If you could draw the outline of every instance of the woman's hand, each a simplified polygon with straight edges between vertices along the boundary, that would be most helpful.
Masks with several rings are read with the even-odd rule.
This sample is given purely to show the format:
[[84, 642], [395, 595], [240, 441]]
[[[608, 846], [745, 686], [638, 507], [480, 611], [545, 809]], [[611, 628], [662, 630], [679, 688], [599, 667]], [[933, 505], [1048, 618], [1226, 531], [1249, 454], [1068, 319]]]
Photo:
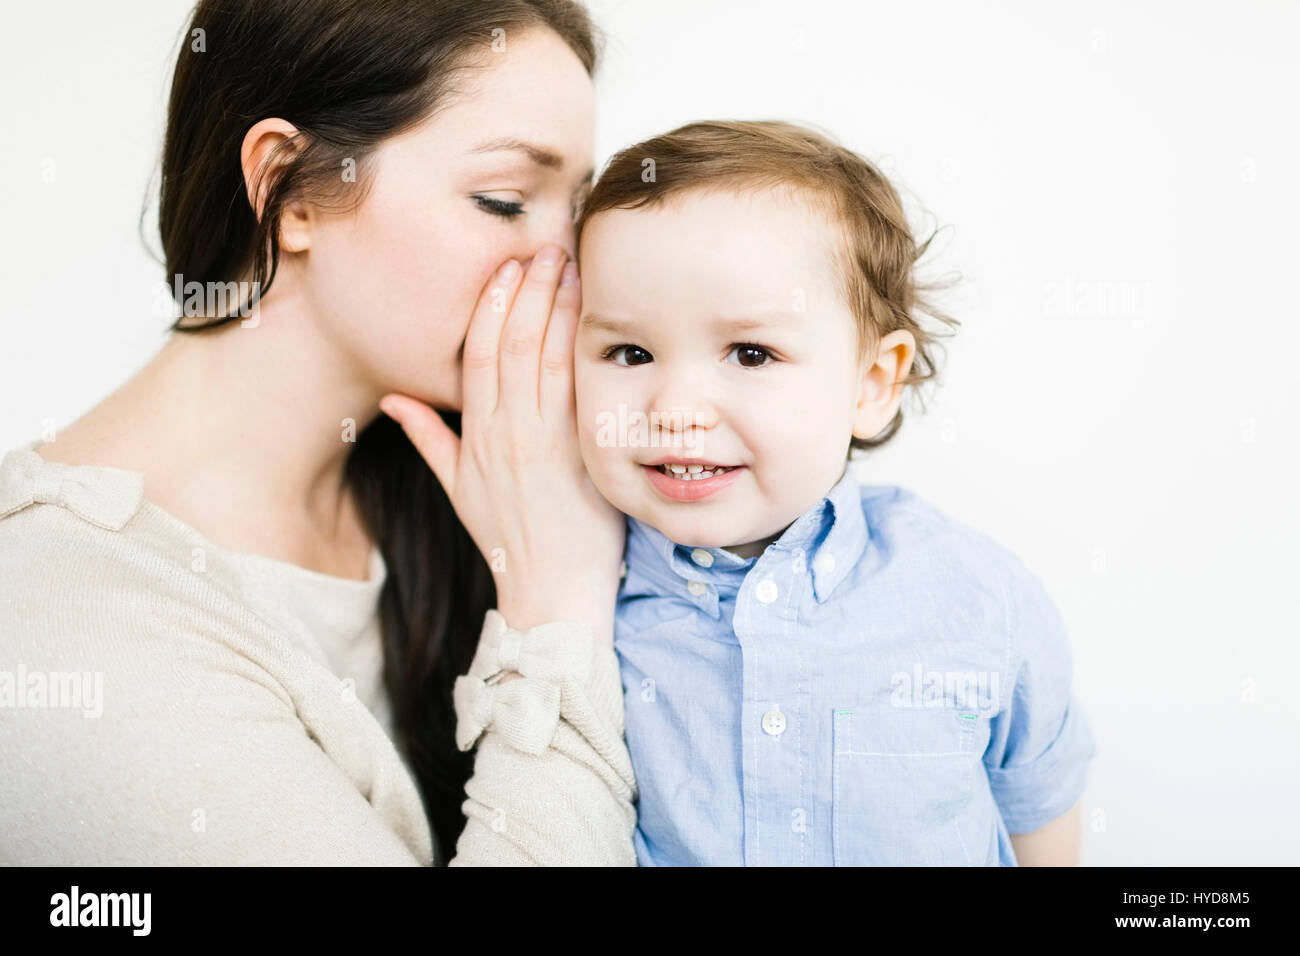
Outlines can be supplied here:
[[409, 397], [390, 393], [381, 400], [381, 409], [398, 422], [429, 465], [492, 570], [497, 590], [498, 608], [512, 628], [523, 630], [549, 621], [574, 620], [591, 623], [598, 640], [612, 644], [613, 616], [624, 544], [624, 516], [602, 498], [587, 475], [578, 447], [573, 377], [573, 349], [581, 297], [576, 267], [558, 246], [547, 245], [534, 257], [526, 276], [512, 258], [486, 284], [471, 321], [464, 350], [462, 425], [459, 439], [432, 407]]

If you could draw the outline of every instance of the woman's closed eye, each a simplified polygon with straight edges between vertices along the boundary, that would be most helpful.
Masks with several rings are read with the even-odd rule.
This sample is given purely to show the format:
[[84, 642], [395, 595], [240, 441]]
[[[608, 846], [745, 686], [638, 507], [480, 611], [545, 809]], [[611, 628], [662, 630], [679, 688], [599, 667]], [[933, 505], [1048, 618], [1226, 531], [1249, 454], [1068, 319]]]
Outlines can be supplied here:
[[[727, 355], [737, 354], [742, 357], [735, 364], [743, 368], [762, 368], [776, 360], [771, 351], [764, 347], [753, 343], [742, 343], [730, 346]], [[653, 360], [653, 356], [647, 351], [635, 345], [623, 344], [610, 347], [600, 355], [603, 360], [614, 360], [618, 365], [631, 366], [646, 364]], [[625, 358], [621, 361], [617, 358], [621, 353]]]
[[[482, 210], [492, 215], [509, 220], [517, 217], [525, 212], [523, 202], [504, 199], [475, 193], [470, 196]], [[569, 198], [569, 214], [572, 220], [576, 221], [580, 214], [582, 205], [590, 191], [590, 183], [585, 181]]]
[[476, 194], [472, 197], [484, 212], [506, 219], [512, 219], [523, 213], [523, 204], [519, 202], [508, 201]]

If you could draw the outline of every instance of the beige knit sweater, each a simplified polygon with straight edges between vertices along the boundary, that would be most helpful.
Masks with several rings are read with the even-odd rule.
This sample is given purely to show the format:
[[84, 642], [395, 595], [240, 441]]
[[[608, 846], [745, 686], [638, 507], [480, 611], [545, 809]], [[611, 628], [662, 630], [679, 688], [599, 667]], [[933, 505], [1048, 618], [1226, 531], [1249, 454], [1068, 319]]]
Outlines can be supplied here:
[[[427, 865], [439, 863], [415, 780], [393, 740], [390, 708], [383, 682], [377, 607], [387, 568], [376, 550], [366, 582], [336, 578], [270, 558], [223, 549], [144, 497], [142, 472], [45, 461], [34, 450], [39, 439], [9, 451], [0, 463], [0, 865], [308, 864]], [[635, 783], [624, 740], [621, 684], [614, 650], [596, 644], [589, 627], [559, 622], [515, 633], [497, 611], [488, 611], [473, 667], [455, 685], [459, 746], [478, 749], [464, 807], [469, 820], [450, 865], [634, 865]], [[503, 669], [524, 676], [498, 685]]]

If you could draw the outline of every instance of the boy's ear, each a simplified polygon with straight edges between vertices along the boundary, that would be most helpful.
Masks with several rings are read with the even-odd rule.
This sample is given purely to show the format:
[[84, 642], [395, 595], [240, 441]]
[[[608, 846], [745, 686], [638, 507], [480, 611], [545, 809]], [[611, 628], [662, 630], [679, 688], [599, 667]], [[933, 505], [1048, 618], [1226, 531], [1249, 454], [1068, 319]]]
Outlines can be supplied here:
[[897, 410], [905, 387], [903, 381], [909, 373], [915, 353], [915, 339], [907, 330], [897, 330], [883, 337], [877, 345], [875, 357], [863, 368], [854, 422], [853, 437], [860, 439], [872, 439], [889, 424]]

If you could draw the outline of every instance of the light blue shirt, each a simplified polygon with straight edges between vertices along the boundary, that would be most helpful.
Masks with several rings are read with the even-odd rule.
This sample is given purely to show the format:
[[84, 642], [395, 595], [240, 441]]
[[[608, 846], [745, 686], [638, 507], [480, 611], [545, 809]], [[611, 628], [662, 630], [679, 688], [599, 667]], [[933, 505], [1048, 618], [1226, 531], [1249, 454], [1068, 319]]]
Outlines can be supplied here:
[[619, 592], [615, 634], [626, 704], [626, 736], [640, 794], [635, 842], [639, 865], [1017, 865], [1008, 834], [1031, 832], [1071, 809], [1084, 792], [1095, 742], [1071, 688], [1071, 662], [1065, 628], [1041, 582], [1010, 552], [898, 486], [860, 485], [848, 468], [835, 487], [756, 558], [743, 559], [720, 548], [684, 548], [637, 519], [628, 518], [627, 572]]

